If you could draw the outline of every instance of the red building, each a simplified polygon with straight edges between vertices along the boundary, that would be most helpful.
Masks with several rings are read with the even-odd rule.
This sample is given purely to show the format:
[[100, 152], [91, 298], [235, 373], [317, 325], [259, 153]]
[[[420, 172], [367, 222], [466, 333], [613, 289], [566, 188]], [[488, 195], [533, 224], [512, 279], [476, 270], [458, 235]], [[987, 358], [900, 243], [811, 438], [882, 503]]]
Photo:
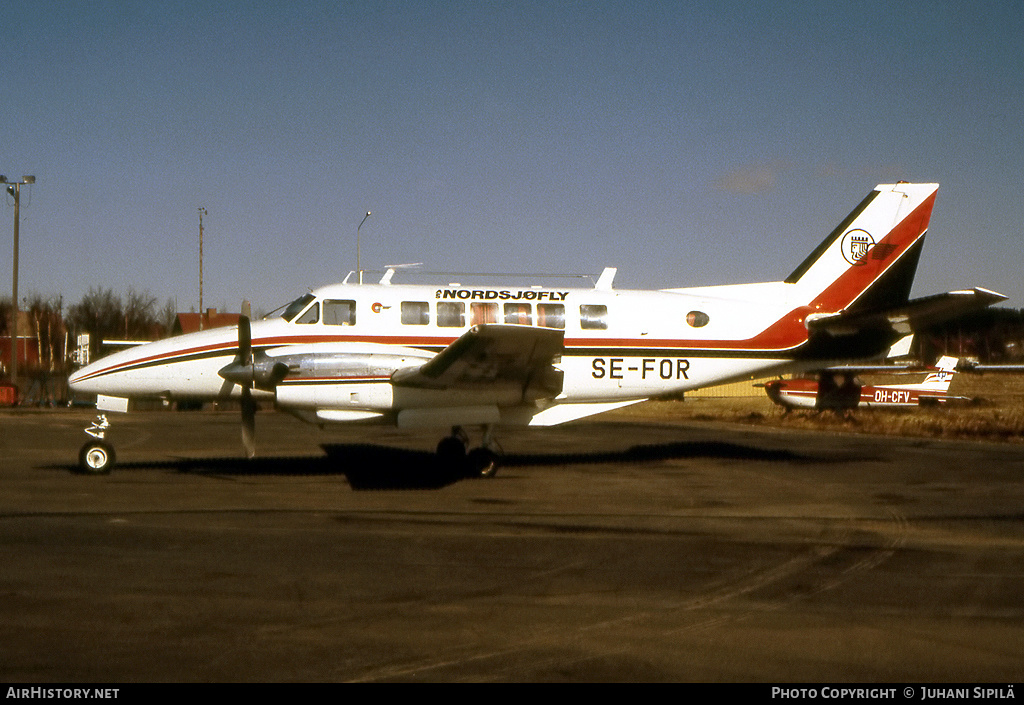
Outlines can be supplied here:
[[[38, 367], [40, 363], [39, 342], [34, 323], [26, 311], [19, 311], [18, 326], [18, 340], [17, 347], [19, 372]], [[0, 366], [2, 366], [2, 377], [9, 377], [12, 359], [11, 351], [12, 345], [10, 320], [8, 321], [5, 333], [0, 339]]]
[[204, 313], [178, 313], [171, 334], [175, 336], [213, 328], [237, 325], [240, 317], [239, 313], [219, 313], [216, 308], [210, 308]]

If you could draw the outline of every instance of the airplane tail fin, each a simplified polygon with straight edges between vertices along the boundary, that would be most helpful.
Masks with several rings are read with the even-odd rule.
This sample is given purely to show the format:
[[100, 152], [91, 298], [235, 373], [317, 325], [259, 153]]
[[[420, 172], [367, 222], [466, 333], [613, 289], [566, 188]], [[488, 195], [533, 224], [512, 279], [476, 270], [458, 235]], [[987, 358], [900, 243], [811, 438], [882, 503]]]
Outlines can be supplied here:
[[898, 306], [907, 303], [939, 184], [915, 184], [901, 183], [877, 186], [784, 282], [795, 285], [798, 297], [817, 313], [859, 312]]
[[943, 393], [947, 392], [956, 369], [958, 359], [950, 356], [942, 356], [935, 365], [936, 371], [929, 373], [920, 387], [923, 390]]
[[888, 361], [896, 358], [903, 358], [911, 356], [911, 349], [915, 335], [912, 333], [903, 337], [890, 347], [885, 357]]

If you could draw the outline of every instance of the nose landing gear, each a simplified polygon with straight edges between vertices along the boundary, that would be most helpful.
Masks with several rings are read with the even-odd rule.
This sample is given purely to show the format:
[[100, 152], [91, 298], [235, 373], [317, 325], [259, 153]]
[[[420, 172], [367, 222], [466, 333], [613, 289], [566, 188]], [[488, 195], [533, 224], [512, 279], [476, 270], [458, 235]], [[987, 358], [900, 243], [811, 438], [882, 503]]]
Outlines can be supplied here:
[[116, 461], [116, 455], [112, 446], [104, 440], [106, 431], [110, 428], [110, 424], [105, 414], [99, 414], [97, 419], [84, 431], [94, 439], [85, 443], [79, 451], [79, 469], [86, 474], [109, 474]]

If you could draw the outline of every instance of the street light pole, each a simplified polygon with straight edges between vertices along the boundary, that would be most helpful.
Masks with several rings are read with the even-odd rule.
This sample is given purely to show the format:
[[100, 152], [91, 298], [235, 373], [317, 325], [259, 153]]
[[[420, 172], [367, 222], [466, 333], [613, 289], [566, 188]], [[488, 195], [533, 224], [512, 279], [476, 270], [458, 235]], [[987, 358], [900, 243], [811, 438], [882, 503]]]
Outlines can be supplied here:
[[198, 207], [199, 219], [199, 330], [203, 330], [203, 234], [203, 217], [208, 211], [203, 207]]
[[360, 238], [360, 230], [362, 225], [371, 214], [371, 211], [367, 211], [364, 217], [357, 228], [357, 261], [358, 283], [363, 284], [363, 273], [361, 265]]
[[18, 367], [18, 321], [19, 317], [18, 290], [19, 247], [20, 211], [20, 185], [35, 183], [35, 176], [23, 176], [22, 181], [14, 182], [8, 181], [5, 176], [0, 175], [0, 183], [8, 183], [7, 191], [14, 199], [13, 260], [12, 303], [13, 307], [12, 318], [11, 347], [12, 354], [11, 379], [12, 384], [17, 385]]

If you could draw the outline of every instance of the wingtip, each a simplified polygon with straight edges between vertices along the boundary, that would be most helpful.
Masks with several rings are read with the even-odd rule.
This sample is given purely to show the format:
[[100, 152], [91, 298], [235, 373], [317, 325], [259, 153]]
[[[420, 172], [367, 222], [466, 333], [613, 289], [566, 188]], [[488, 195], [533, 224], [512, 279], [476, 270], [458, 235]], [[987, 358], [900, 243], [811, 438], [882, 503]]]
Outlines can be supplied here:
[[950, 295], [968, 297], [972, 297], [980, 299], [986, 303], [986, 305], [991, 305], [1008, 299], [1009, 297], [1000, 293], [981, 287], [973, 287], [973, 288], [949, 292]]
[[979, 294], [988, 298], [994, 303], [1007, 300], [1009, 297], [1000, 293], [981, 287], [975, 287], [975, 291]]

